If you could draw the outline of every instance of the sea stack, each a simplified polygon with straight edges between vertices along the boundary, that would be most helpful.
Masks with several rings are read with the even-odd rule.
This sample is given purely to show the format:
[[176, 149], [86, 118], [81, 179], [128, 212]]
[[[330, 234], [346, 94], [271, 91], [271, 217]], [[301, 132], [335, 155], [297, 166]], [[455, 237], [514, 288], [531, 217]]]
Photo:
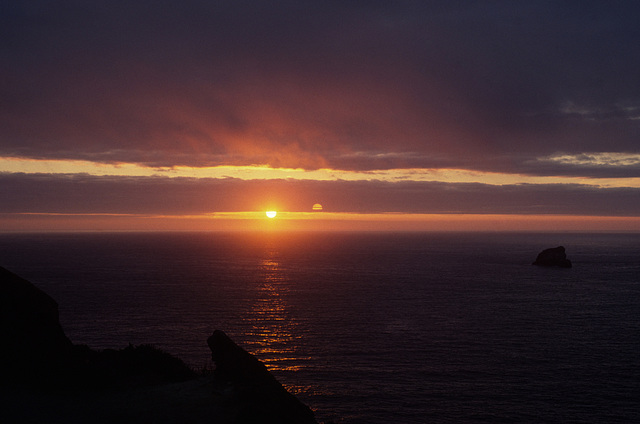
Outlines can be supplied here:
[[566, 268], [571, 268], [572, 264], [570, 260], [568, 260], [566, 256], [565, 249], [563, 246], [558, 246], [558, 247], [546, 249], [539, 253], [536, 259], [533, 263], [533, 265], [550, 267], [554, 266]]

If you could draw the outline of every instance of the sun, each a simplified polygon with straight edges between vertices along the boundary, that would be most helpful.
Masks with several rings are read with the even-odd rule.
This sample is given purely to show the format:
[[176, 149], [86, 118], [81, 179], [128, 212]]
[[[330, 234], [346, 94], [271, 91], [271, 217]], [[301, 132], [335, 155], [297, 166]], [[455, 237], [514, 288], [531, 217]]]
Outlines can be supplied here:
[[269, 210], [271, 211], [266, 211], [266, 216], [269, 218], [275, 218], [277, 214], [277, 211]]

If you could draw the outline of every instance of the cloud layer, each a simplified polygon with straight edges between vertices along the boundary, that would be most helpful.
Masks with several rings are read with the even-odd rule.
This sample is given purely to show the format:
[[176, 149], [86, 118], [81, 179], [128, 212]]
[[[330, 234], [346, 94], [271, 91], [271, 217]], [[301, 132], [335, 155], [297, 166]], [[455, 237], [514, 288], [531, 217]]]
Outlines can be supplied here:
[[[78, 2], [15, 2], [3, 6], [0, 20], [0, 156], [77, 159], [110, 162], [131, 162], [157, 166], [253, 165], [364, 170], [399, 168], [457, 168], [539, 175], [640, 176], [639, 163], [547, 160], [561, 155], [640, 154], [640, 31], [640, 6], [634, 2], [472, 1], [379, 2], [145, 1]], [[422, 202], [411, 208], [420, 210], [459, 209], [452, 193], [486, 193], [487, 187], [464, 186], [445, 190], [431, 186], [445, 200], [443, 208]], [[542, 200], [556, 193], [554, 187], [518, 187], [517, 192], [541, 195], [542, 209], [550, 205]], [[491, 188], [503, 196], [509, 188]], [[577, 205], [598, 209], [577, 199]], [[601, 195], [590, 189], [586, 197]]]
[[82, 175], [45, 175], [0, 174], [0, 213], [24, 213], [192, 215], [223, 212], [276, 210], [292, 212], [311, 212], [313, 204], [322, 203], [324, 212], [369, 213], [385, 213], [389, 212], [431, 214], [554, 214], [604, 216], [636, 216], [640, 206], [640, 188], [601, 189], [588, 186], [572, 185], [513, 185], [499, 186], [463, 183], [351, 181], [265, 180], [147, 177], [101, 177]]

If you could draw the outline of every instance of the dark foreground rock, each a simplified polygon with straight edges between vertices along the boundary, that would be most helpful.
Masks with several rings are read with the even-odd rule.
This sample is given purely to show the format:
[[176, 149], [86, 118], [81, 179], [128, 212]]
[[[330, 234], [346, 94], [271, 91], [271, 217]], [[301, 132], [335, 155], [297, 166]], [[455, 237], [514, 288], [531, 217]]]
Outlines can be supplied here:
[[0, 334], [2, 345], [0, 349], [0, 422], [41, 423], [193, 423], [248, 424], [253, 423], [312, 424], [316, 422], [310, 409], [283, 388], [259, 360], [238, 346], [221, 331], [215, 331], [208, 341], [217, 367], [212, 375], [197, 374], [177, 358], [149, 345], [131, 346], [119, 350], [109, 349], [96, 351], [85, 346], [73, 345], [64, 333], [58, 319], [57, 304], [52, 298], [29, 282], [0, 267]]
[[81, 345], [73, 345], [64, 332], [59, 321], [58, 306], [54, 299], [28, 281], [0, 266], [0, 338], [2, 345], [0, 352], [0, 382], [42, 389], [101, 389], [177, 382], [195, 378], [196, 374], [179, 359], [149, 345], [133, 346], [118, 350], [108, 349], [97, 351]]
[[54, 299], [28, 281], [5, 269], [0, 266], [0, 343], [2, 347], [0, 351], [0, 380], [11, 380], [17, 377], [22, 378], [27, 375], [46, 373], [61, 366], [71, 353], [72, 343], [65, 335], [59, 321], [58, 306]]
[[224, 332], [216, 330], [207, 341], [212, 353], [212, 358], [216, 365], [215, 372], [216, 378], [228, 385], [228, 401], [231, 407], [234, 422], [246, 424], [252, 423], [277, 424], [311, 424], [316, 423], [312, 411], [284, 388], [257, 358], [234, 343]]
[[563, 246], [558, 246], [560, 247], [546, 249], [539, 253], [536, 259], [533, 263], [533, 265], [550, 267], [555, 266], [566, 268], [571, 268], [572, 264], [570, 260], [568, 260], [566, 256], [565, 249]]

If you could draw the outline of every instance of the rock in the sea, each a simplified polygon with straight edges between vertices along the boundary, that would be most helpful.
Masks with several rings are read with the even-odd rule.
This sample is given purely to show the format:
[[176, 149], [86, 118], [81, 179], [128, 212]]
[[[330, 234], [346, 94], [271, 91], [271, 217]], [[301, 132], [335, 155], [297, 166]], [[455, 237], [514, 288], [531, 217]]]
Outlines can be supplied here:
[[557, 246], [559, 247], [546, 249], [539, 253], [536, 259], [533, 263], [533, 265], [544, 266], [555, 266], [567, 268], [571, 268], [572, 264], [570, 260], [568, 260], [566, 256], [565, 249], [563, 246]]
[[59, 321], [58, 306], [54, 299], [28, 281], [5, 269], [0, 266], [0, 340], [2, 344], [0, 351], [0, 378], [24, 377], [45, 371], [53, 369], [62, 361], [66, 359], [72, 348], [72, 343], [65, 335]]
[[239, 424], [259, 423], [266, 424], [313, 424], [317, 423], [311, 410], [283, 387], [258, 359], [237, 345], [223, 331], [217, 330], [209, 337], [207, 342], [212, 352], [212, 358], [216, 365], [215, 376], [229, 384], [231, 394], [229, 402], [236, 405], [233, 412], [235, 422]]

